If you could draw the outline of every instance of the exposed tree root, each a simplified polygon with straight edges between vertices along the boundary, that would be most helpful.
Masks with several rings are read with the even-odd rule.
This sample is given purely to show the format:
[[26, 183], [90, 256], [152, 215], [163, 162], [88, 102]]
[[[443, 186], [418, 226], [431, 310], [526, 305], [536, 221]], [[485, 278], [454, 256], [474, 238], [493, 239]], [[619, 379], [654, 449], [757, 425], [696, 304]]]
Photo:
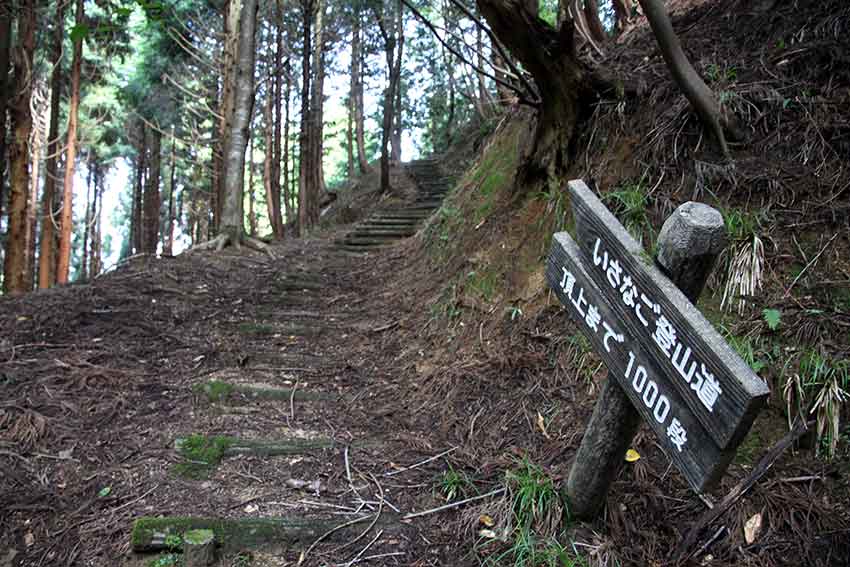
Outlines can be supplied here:
[[225, 233], [219, 235], [210, 241], [193, 246], [188, 252], [211, 250], [220, 251], [229, 245], [234, 247], [237, 250], [241, 250], [242, 246], [261, 252], [267, 253], [270, 257], [275, 258], [271, 248], [265, 243], [257, 239], [248, 236], [242, 235], [238, 237]]

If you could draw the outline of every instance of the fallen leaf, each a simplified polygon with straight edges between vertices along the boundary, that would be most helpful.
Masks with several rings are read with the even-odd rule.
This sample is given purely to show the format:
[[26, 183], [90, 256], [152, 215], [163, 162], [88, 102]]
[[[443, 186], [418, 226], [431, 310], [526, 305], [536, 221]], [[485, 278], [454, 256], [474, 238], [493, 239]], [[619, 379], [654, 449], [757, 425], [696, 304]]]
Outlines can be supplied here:
[[491, 539], [493, 539], [497, 538], [497, 537], [496, 533], [492, 530], [488, 529], [483, 529], [479, 531], [479, 536], [484, 537]]
[[540, 430], [545, 438], [552, 439], [546, 430], [545, 421], [541, 413], [538, 410], [537, 415], [537, 425]]
[[34, 544], [35, 540], [34, 536], [31, 532], [27, 532], [24, 537], [24, 540], [26, 547], [30, 547]]
[[761, 513], [757, 513], [749, 518], [744, 526], [744, 532], [745, 540], [748, 545], [753, 543], [756, 540], [760, 533], [762, 528], [762, 517]]
[[244, 508], [245, 512], [251, 514], [257, 512], [259, 509], [259, 507], [255, 505], [251, 504], [249, 504]]
[[638, 461], [641, 457], [641, 456], [636, 450], [632, 449], [628, 449], [625, 456], [625, 460], [628, 462], [634, 462]]
[[494, 519], [490, 516], [486, 514], [483, 514], [479, 516], [479, 523], [484, 525], [487, 527], [492, 527], [496, 524], [495, 523]]

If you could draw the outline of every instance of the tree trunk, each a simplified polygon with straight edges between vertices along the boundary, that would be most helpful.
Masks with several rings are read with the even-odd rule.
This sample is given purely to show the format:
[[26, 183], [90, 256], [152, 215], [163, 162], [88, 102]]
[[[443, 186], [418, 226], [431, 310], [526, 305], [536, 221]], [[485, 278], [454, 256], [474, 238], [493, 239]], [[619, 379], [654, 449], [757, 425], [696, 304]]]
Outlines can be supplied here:
[[150, 152], [149, 169], [147, 184], [145, 189], [143, 209], [143, 233], [142, 252], [148, 254], [156, 254], [159, 240], [160, 212], [161, 199], [160, 192], [161, 164], [161, 145], [162, 135], [159, 129], [148, 128], [149, 148]]
[[95, 180], [95, 196], [93, 208], [93, 216], [92, 247], [90, 269], [92, 279], [101, 273], [102, 267], [102, 227], [101, 222], [102, 212], [103, 178], [102, 171], [97, 166]]
[[54, 39], [51, 58], [52, 71], [50, 92], [51, 93], [49, 126], [44, 188], [42, 199], [42, 223], [39, 250], [38, 287], [44, 289], [51, 287], [55, 282], [55, 234], [54, 201], [56, 197], [56, 180], [58, 176], [59, 130], [59, 121], [61, 86], [61, 63], [64, 34], [65, 2], [57, 2], [56, 15], [54, 23]]
[[[63, 205], [61, 217], [59, 251], [57, 263], [57, 282], [63, 284], [68, 282], [70, 264], [72, 227], [73, 223], [73, 191], [76, 154], [78, 110], [80, 99], [80, 88], [83, 41], [82, 37], [78, 37], [74, 42], [71, 82], [71, 97], [69, 105], [69, 114], [63, 197]], [[76, 6], [75, 25], [84, 26], [84, 13], [83, 0], [76, 0]]]
[[26, 253], [26, 277], [25, 286], [28, 291], [32, 290], [35, 279], [35, 267], [37, 228], [38, 191], [40, 174], [41, 155], [46, 134], [48, 116], [46, 114], [47, 109], [44, 105], [43, 94], [41, 90], [35, 90], [32, 95], [33, 103], [29, 106], [35, 111], [31, 136], [31, 143], [30, 156], [32, 165], [30, 174], [31, 178], [29, 198], [29, 203], [27, 209], [27, 225], [25, 249]]
[[36, 21], [35, 0], [27, 0], [21, 3], [18, 19], [18, 42], [13, 52], [14, 80], [13, 84], [17, 89], [12, 95], [10, 107], [12, 121], [13, 139], [9, 150], [10, 192], [8, 228], [4, 264], [4, 290], [8, 293], [21, 293], [26, 291], [26, 218], [29, 187], [30, 182], [29, 171], [30, 137], [32, 125], [30, 102], [32, 91], [32, 76]]
[[354, 177], [355, 173], [354, 152], [353, 118], [354, 110], [354, 101], [351, 88], [347, 102], [346, 131], [346, 149], [347, 165], [346, 172], [347, 178], [350, 182]]
[[572, 21], [566, 20], [558, 32], [527, 9], [520, 0], [477, 0], [479, 8], [497, 37], [533, 76], [540, 91], [541, 102], [533, 142], [517, 174], [516, 187], [528, 189], [540, 182], [556, 179], [566, 172], [571, 162], [571, 149], [580, 116], [595, 95], [588, 80], [588, 71], [576, 55], [573, 36], [574, 28]]
[[744, 138], [733, 118], [724, 115], [712, 92], [695, 70], [685, 55], [662, 0], [639, 0], [652, 29], [666, 63], [675, 81], [699, 116], [703, 124], [714, 136], [725, 156], [729, 158], [730, 154], [724, 131], [730, 135], [730, 139], [737, 140]]
[[601, 22], [599, 15], [599, 11], [598, 0], [584, 0], [584, 4], [583, 9], [586, 21], [591, 35], [594, 40], [599, 43], [607, 40], [607, 36]]
[[282, 93], [281, 60], [284, 56], [283, 33], [283, 17], [281, 0], [277, 0], [275, 4], [275, 38], [276, 42], [274, 58], [273, 102], [274, 106], [273, 120], [274, 126], [272, 172], [272, 196], [274, 201], [275, 211], [273, 226], [275, 237], [281, 240], [284, 236], [284, 227], [281, 202], [281, 132], [282, 120], [281, 103]]
[[[279, 171], [276, 161], [276, 153], [275, 144], [279, 144], [279, 140], [275, 140], [275, 136], [279, 134], [279, 127], [275, 122], [275, 115], [276, 95], [273, 88], [266, 93], [264, 113], [264, 137], [265, 153], [263, 179], [270, 225], [275, 239], [283, 238], [282, 230], [279, 176], [275, 184], [275, 179]], [[274, 71], [271, 59], [269, 63], [269, 85], [273, 85], [275, 80], [273, 76]]]
[[93, 169], [91, 161], [87, 165], [86, 199], [83, 229], [83, 238], [81, 258], [81, 267], [78, 276], [78, 281], [85, 281], [88, 277], [88, 259], [89, 237], [89, 227], [91, 220], [92, 191], [93, 179]]
[[254, 101], [255, 32], [257, 17], [257, 0], [244, 0], [239, 17], [239, 37], [234, 86], [234, 108], [233, 119], [229, 134], [228, 151], [225, 169], [225, 186], [226, 190], [221, 217], [221, 233], [236, 247], [242, 241], [244, 228], [243, 201], [243, 183], [246, 148]]
[[0, 11], [0, 218], [2, 218], [3, 207], [5, 200], [5, 189], [6, 185], [5, 170], [7, 123], [6, 115], [11, 86], [8, 79], [10, 60], [11, 32], [11, 11], [4, 6]]
[[623, 30], [631, 18], [631, 13], [626, 0], [614, 0], [612, 1], [615, 17], [615, 29], [617, 34], [623, 31]]
[[258, 232], [257, 219], [255, 212], [254, 172], [254, 137], [249, 135], [250, 140], [249, 145], [247, 164], [248, 174], [248, 196], [249, 208], [248, 212], [249, 230], [249, 235], [254, 238]]
[[175, 211], [176, 179], [176, 140], [174, 127], [172, 127], [172, 138], [170, 162], [170, 186], [169, 196], [168, 213], [165, 240], [163, 248], [163, 254], [169, 256], [173, 255], [174, 228], [175, 220]]
[[312, 14], [314, 7], [314, 0], [302, 0], [303, 22], [302, 84], [301, 89], [301, 119], [299, 139], [298, 213], [297, 234], [304, 235], [308, 227], [308, 211], [307, 204], [309, 199], [308, 194], [309, 182], [307, 178], [310, 167], [310, 160], [309, 156], [312, 146], [310, 138], [310, 98], [312, 35], [311, 31], [312, 25]]
[[[376, 18], [384, 39], [385, 47], [385, 54], [389, 83], [385, 91], [382, 124], [381, 147], [381, 158], [380, 191], [384, 193], [390, 190], [390, 178], [389, 174], [391, 157], [389, 147], [394, 122], [396, 91], [400, 73], [400, 57], [395, 56], [397, 43], [403, 41], [403, 37], [396, 38], [397, 29], [395, 25], [388, 25], [383, 19], [382, 14], [376, 13]], [[395, 4], [398, 11], [398, 17], [401, 18], [402, 5], [400, 0]]]
[[323, 165], [324, 121], [323, 122], [325, 65], [324, 53], [325, 41], [325, 25], [324, 20], [325, 0], [316, 0], [316, 15], [314, 31], [315, 39], [313, 53], [314, 80], [311, 86], [311, 118], [310, 122], [312, 147], [310, 154], [311, 158], [311, 172], [310, 177], [312, 181], [308, 212], [310, 228], [314, 226], [319, 222], [320, 203], [326, 192]]
[[361, 38], [361, 15], [358, 6], [355, 6], [352, 27], [352, 44], [351, 67], [352, 95], [354, 99], [354, 124], [357, 158], [359, 169], [362, 174], [368, 173], [371, 169], [366, 156], [365, 145], [364, 107], [363, 92], [362, 70], [363, 62], [363, 52]]
[[286, 223], [291, 222], [293, 218], [291, 207], [290, 169], [289, 170], [290, 155], [289, 134], [291, 83], [292, 83], [290, 75], [291, 67], [289, 59], [287, 59], [284, 69], [286, 76], [284, 103], [285, 105], [283, 143], [283, 155], [281, 163], [283, 167], [283, 178], [282, 195], [285, 211], [285, 219], [281, 219], [284, 227], [284, 233]]
[[140, 131], [136, 173], [131, 211], [131, 254], [140, 253], [142, 249], [142, 203], [145, 184], [145, 180], [144, 175], [147, 167], [146, 163], [147, 149], [144, 131], [145, 127], [142, 124]]
[[[234, 119], [235, 107], [236, 70], [240, 25], [240, 8], [241, 0], [226, 0], [224, 15], [224, 42], [222, 56], [222, 91], [219, 109], [220, 116], [219, 129], [219, 153], [220, 157], [219, 172], [217, 176], [218, 184], [214, 189], [212, 197], [214, 204], [212, 208], [213, 218], [212, 222], [214, 232], [220, 228], [225, 195], [231, 189], [227, 185], [227, 168], [230, 155], [229, 146], [231, 142], [230, 136], [233, 131], [232, 123]], [[238, 175], [242, 174], [240, 169]]]
[[395, 66], [393, 70], [393, 75], [395, 76], [393, 118], [393, 128], [391, 140], [391, 158], [392, 162], [397, 163], [401, 161], [401, 141], [403, 128], [402, 117], [403, 112], [402, 103], [402, 97], [401, 76], [404, 41], [403, 15], [401, 2], [399, 2], [396, 25], [396, 33], [398, 50], [395, 56]]

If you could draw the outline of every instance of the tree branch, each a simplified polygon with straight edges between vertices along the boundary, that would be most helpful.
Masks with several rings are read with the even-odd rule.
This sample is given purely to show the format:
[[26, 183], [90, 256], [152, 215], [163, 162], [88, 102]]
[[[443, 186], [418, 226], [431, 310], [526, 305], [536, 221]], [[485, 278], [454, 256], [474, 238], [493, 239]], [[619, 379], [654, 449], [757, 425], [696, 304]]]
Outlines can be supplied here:
[[534, 107], [539, 106], [540, 102], [535, 95], [533, 91], [530, 94], [517, 88], [515, 85], [502, 80], [471, 62], [445, 41], [440, 35], [434, 25], [407, 0], [401, 0], [404, 5], [408, 7], [426, 26], [443, 46], [456, 57], [461, 61], [483, 75], [493, 80], [497, 83], [509, 89], [517, 94], [519, 98], [519, 102]]

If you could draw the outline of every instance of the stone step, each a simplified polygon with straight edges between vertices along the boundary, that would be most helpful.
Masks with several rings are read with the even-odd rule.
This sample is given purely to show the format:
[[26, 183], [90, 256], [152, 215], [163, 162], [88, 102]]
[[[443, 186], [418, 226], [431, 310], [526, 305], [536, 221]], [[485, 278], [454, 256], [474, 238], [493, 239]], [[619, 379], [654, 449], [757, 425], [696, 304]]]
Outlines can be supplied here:
[[398, 239], [406, 238], [415, 235], [417, 230], [405, 229], [363, 229], [361, 230], [356, 230], [348, 235], [350, 237], [364, 237], [368, 238], [375, 237], [390, 237]]

